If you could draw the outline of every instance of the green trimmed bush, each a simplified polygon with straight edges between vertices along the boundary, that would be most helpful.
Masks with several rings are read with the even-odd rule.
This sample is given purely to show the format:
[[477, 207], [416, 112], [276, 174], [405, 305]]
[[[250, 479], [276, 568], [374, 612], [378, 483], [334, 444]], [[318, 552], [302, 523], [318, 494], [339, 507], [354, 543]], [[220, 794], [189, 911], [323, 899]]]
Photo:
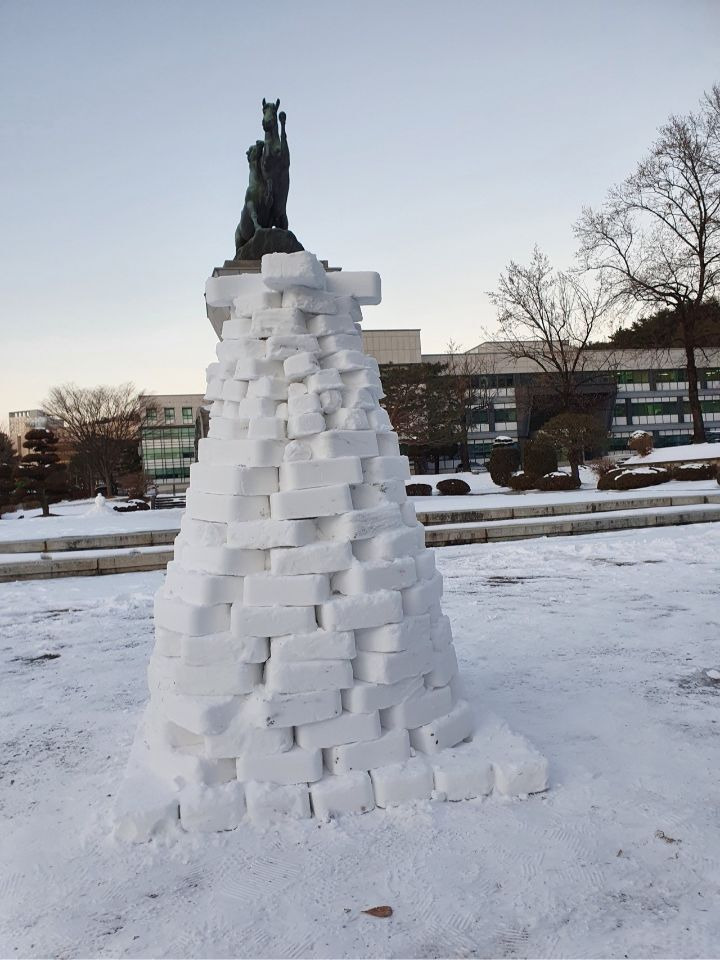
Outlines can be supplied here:
[[702, 462], [690, 462], [673, 466], [671, 469], [672, 479], [687, 481], [716, 479], [718, 475], [718, 469], [716, 465], [712, 463]]
[[538, 489], [542, 491], [564, 491], [577, 489], [581, 486], [580, 482], [574, 479], [570, 474], [560, 471], [555, 471], [540, 478], [537, 483]]
[[518, 470], [521, 460], [519, 451], [516, 446], [503, 443], [493, 445], [488, 463], [488, 471], [494, 484], [501, 487], [507, 487], [512, 473]]
[[508, 484], [514, 491], [525, 491], [535, 489], [536, 485], [536, 480], [523, 470], [514, 472], [510, 475]]
[[558, 470], [558, 463], [556, 451], [551, 444], [540, 436], [526, 442], [523, 453], [523, 469], [525, 473], [537, 480]]
[[616, 489], [614, 485], [615, 481], [620, 474], [626, 472], [627, 468], [623, 467], [617, 467], [607, 471], [598, 479], [597, 488], [599, 490], [611, 490]]
[[441, 495], [466, 495], [471, 492], [471, 488], [467, 482], [459, 478], [447, 478], [437, 483], [436, 487]]
[[432, 489], [431, 485], [423, 483], [411, 483], [406, 485], [406, 491], [407, 495], [412, 497], [427, 496], [432, 496]]

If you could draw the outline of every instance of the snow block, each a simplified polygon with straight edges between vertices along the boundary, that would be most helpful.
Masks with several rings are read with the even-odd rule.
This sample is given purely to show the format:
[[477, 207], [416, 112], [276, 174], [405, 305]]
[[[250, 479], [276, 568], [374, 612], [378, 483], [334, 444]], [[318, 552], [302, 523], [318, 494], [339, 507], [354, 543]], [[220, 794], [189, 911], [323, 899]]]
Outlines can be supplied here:
[[322, 754], [320, 750], [308, 751], [296, 746], [287, 752], [265, 756], [257, 755], [246, 755], [237, 759], [237, 776], [239, 781], [253, 780], [284, 785], [306, 783], [318, 780], [322, 777]]
[[264, 358], [265, 348], [264, 341], [248, 339], [252, 342], [262, 345], [262, 357], [252, 356], [246, 349], [243, 341], [227, 341], [228, 344], [238, 344], [237, 353], [238, 357], [234, 374], [234, 380], [245, 381], [256, 380], [266, 376], [276, 378], [283, 376], [283, 364], [277, 361]]
[[244, 317], [231, 317], [222, 323], [221, 332], [221, 339], [223, 342], [228, 340], [241, 338], [250, 334], [251, 322], [250, 318]]
[[230, 403], [238, 403], [246, 398], [247, 392], [247, 383], [243, 381], [229, 379], [223, 381], [219, 396], [224, 401], [223, 414], [229, 416], [231, 411], [225, 411], [225, 404]]
[[180, 794], [180, 824], [187, 832], [211, 832], [232, 830], [238, 827], [245, 813], [245, 796], [242, 784], [236, 781], [215, 786], [193, 785], [185, 787]]
[[432, 670], [426, 673], [425, 678], [426, 685], [430, 688], [441, 688], [446, 686], [458, 672], [457, 658], [454, 646], [450, 645], [439, 651], [433, 649], [433, 663]]
[[283, 462], [284, 446], [283, 442], [243, 438], [229, 440], [207, 437], [199, 440], [199, 459], [201, 463], [236, 465], [259, 467], [277, 467]]
[[401, 763], [385, 766], [371, 770], [370, 775], [376, 803], [378, 807], [384, 808], [418, 800], [429, 800], [433, 790], [433, 771], [424, 758], [415, 757]]
[[243, 598], [243, 577], [215, 575], [186, 570], [176, 561], [170, 561], [167, 566], [165, 589], [166, 594], [180, 597], [187, 602], [201, 606], [230, 603], [236, 601], [241, 602]]
[[343, 814], [355, 814], [369, 812], [375, 808], [375, 801], [371, 782], [368, 773], [363, 771], [353, 771], [340, 776], [325, 776], [310, 787], [313, 811], [316, 817], [321, 820], [328, 820]]
[[261, 550], [280, 547], [301, 547], [309, 544], [317, 539], [317, 530], [314, 522], [309, 519], [284, 521], [271, 519], [251, 522], [232, 523], [227, 528], [227, 545], [250, 550]]
[[365, 561], [385, 559], [391, 560], [398, 556], [415, 555], [425, 549], [425, 530], [419, 523], [415, 528], [408, 528], [404, 526], [400, 529], [384, 531], [375, 535], [370, 539], [359, 540], [353, 543], [353, 553], [358, 560]]
[[272, 494], [270, 500], [270, 510], [273, 520], [290, 520], [319, 517], [323, 518], [352, 511], [352, 503], [349, 486], [345, 484], [334, 484], [318, 488], [286, 491]]
[[399, 439], [395, 432], [384, 432], [378, 434], [377, 437], [379, 456], [386, 457], [400, 457]]
[[324, 414], [331, 414], [335, 412], [341, 407], [343, 398], [340, 390], [324, 390], [319, 395], [319, 399], [321, 404], [321, 408]]
[[177, 824], [179, 817], [179, 804], [176, 789], [155, 771], [147, 743], [144, 738], [144, 718], [139, 725], [128, 762], [123, 782], [115, 798], [113, 816], [115, 837], [122, 841], [134, 843], [145, 842], [155, 835]]
[[410, 746], [407, 730], [396, 729], [385, 733], [377, 739], [334, 746], [323, 750], [323, 755], [327, 769], [333, 773], [345, 774], [354, 770], [369, 770], [405, 761], [410, 758]]
[[250, 419], [248, 429], [248, 437], [252, 439], [264, 439], [281, 441], [286, 439], [286, 432], [285, 423], [277, 412], [274, 417], [258, 417]]
[[260, 550], [250, 550], [225, 546], [215, 546], [205, 547], [188, 544], [178, 539], [175, 546], [175, 555], [181, 566], [186, 570], [232, 577], [241, 577], [248, 574], [260, 572], [265, 569], [265, 553]]
[[303, 547], [289, 548], [277, 548], [270, 550], [270, 570], [272, 574], [293, 576], [307, 574], [333, 573], [350, 567], [353, 561], [352, 551], [349, 543], [331, 542], [316, 542]]
[[[284, 291], [294, 287], [306, 287], [323, 291], [326, 287], [326, 274], [324, 268], [314, 255], [306, 251], [301, 251], [294, 253], [274, 253], [263, 255], [261, 263], [261, 271], [262, 279], [266, 287], [278, 291]], [[348, 293], [351, 291], [334, 289], [333, 293]]]
[[354, 595], [374, 592], [381, 589], [400, 590], [409, 586], [415, 582], [417, 577], [415, 563], [412, 557], [402, 557], [391, 561], [379, 561], [357, 562], [347, 569], [334, 575], [332, 579], [332, 591], [347, 595]]
[[178, 597], [170, 596], [159, 590], [154, 599], [154, 614], [156, 624], [177, 633], [193, 635], [199, 635], [222, 632], [228, 629], [230, 621], [230, 604], [222, 604], [207, 606], [200, 606], [189, 603]]
[[234, 761], [237, 757], [252, 754], [264, 755], [284, 752], [292, 748], [294, 742], [292, 728], [260, 728], [249, 725], [241, 712], [222, 734], [205, 737], [203, 743], [206, 756], [216, 758], [228, 758]]
[[313, 289], [307, 286], [287, 287], [282, 294], [282, 306], [294, 307], [310, 314], [335, 314], [337, 310], [337, 297], [320, 289]]
[[277, 401], [285, 401], [287, 398], [287, 382], [285, 377], [274, 377], [264, 376], [248, 382], [248, 397], [271, 399]]
[[250, 318], [255, 311], [261, 309], [267, 309], [280, 307], [282, 303], [282, 295], [274, 291], [263, 289], [255, 292], [241, 293], [232, 301], [232, 312], [234, 317]]
[[307, 327], [302, 312], [294, 308], [257, 309], [253, 314], [249, 334], [254, 338], [266, 338], [291, 335], [308, 335]]
[[474, 720], [471, 709], [466, 701], [460, 699], [451, 712], [435, 720], [431, 723], [414, 729], [410, 733], [410, 739], [413, 747], [423, 753], [430, 754], [438, 753], [448, 747], [454, 747], [461, 741], [472, 735], [474, 728]]
[[309, 818], [311, 814], [308, 784], [288, 785], [280, 785], [250, 781], [245, 784], [245, 791], [248, 816], [255, 821], [271, 821], [284, 818], [299, 819]]
[[356, 332], [353, 319], [349, 313], [337, 313], [333, 314], [319, 313], [315, 316], [309, 317], [307, 321], [307, 326], [311, 333], [318, 337], [332, 335], [341, 335], [346, 334], [355, 335]]
[[369, 271], [340, 271], [327, 273], [327, 290], [337, 295], [351, 296], [359, 305], [378, 305], [381, 301], [381, 282], [379, 273]]
[[191, 489], [187, 492], [186, 508], [190, 517], [208, 522], [227, 523], [239, 521], [248, 521], [264, 519], [270, 517], [270, 504], [267, 496], [238, 496], [214, 494], [196, 492]]
[[232, 465], [211, 465], [198, 462], [190, 466], [190, 485], [193, 493], [238, 496], [266, 496], [279, 490], [278, 471], [276, 467], [243, 467]]
[[195, 520], [184, 513], [180, 522], [181, 534], [184, 542], [193, 547], [198, 546], [219, 546], [225, 544], [228, 530], [227, 525]]
[[[173, 690], [179, 694], [195, 696], [232, 696], [249, 694], [262, 679], [262, 666], [258, 663], [248, 663], [237, 660], [233, 661], [223, 661], [201, 665], [190, 665], [178, 659], [172, 661], [175, 665], [172, 674]], [[153, 671], [157, 665], [157, 657], [152, 656], [148, 670]]]
[[[361, 462], [358, 457], [340, 457], [336, 459], [318, 459], [282, 464], [279, 471], [279, 491], [291, 491], [312, 488], [332, 486], [342, 484], [358, 484], [362, 482], [363, 476]], [[309, 394], [307, 398], [315, 398], [315, 394]]]
[[326, 690], [309, 693], [289, 694], [258, 692], [254, 693], [249, 710], [249, 718], [257, 727], [293, 727], [328, 719], [339, 715], [342, 710], [340, 692], [336, 690]]
[[402, 591], [403, 612], [409, 616], [418, 616], [427, 612], [435, 601], [439, 601], [443, 592], [443, 579], [437, 572], [431, 580], [422, 580], [407, 588]]
[[309, 334], [291, 334], [279, 334], [271, 336], [265, 341], [266, 357], [274, 360], [283, 361], [299, 353], [319, 353], [319, 345], [316, 337]]
[[409, 460], [403, 456], [393, 457], [379, 456], [374, 458], [370, 458], [363, 461], [363, 474], [365, 483], [380, 483], [390, 480], [397, 479], [405, 482], [410, 480]]
[[269, 644], [267, 638], [257, 637], [238, 637], [228, 632], [200, 636], [178, 635], [180, 643], [180, 656], [183, 662], [190, 666], [204, 666], [222, 662], [228, 664], [235, 662], [260, 664], [266, 661], [269, 655]]
[[362, 510], [352, 510], [350, 496], [348, 491], [348, 499], [351, 505], [342, 515], [333, 517], [321, 517], [318, 521], [318, 529], [322, 537], [326, 539], [355, 541], [374, 538], [385, 531], [397, 529], [402, 522], [399, 507], [395, 504], [387, 504]]
[[285, 606], [314, 606], [330, 599], [329, 578], [328, 574], [317, 574], [286, 576], [278, 576], [268, 573], [246, 576], [244, 586], [244, 602], [249, 607], [274, 607], [281, 603]]
[[364, 458], [378, 456], [378, 443], [376, 434], [372, 431], [366, 430], [331, 430], [316, 435], [309, 441], [313, 452], [313, 459], [322, 459], [344, 457], [357, 457]]
[[431, 763], [434, 775], [435, 798], [454, 802], [485, 796], [491, 793], [494, 785], [494, 772], [493, 765], [481, 751], [475, 748], [475, 743], [461, 744], [455, 748], [433, 756]]
[[288, 436], [292, 439], [307, 437], [323, 432], [326, 428], [326, 424], [325, 419], [321, 413], [315, 412], [289, 416], [287, 428]]
[[360, 430], [366, 431], [370, 429], [370, 425], [368, 415], [363, 409], [357, 408], [348, 408], [342, 407], [334, 413], [327, 416], [327, 426], [329, 430], [351, 430], [355, 431]]
[[400, 727], [410, 730], [431, 723], [435, 720], [447, 714], [452, 710], [453, 700], [450, 688], [446, 687], [429, 690], [424, 688], [404, 701], [391, 707], [382, 710], [380, 714], [383, 727], [388, 729]]
[[415, 556], [415, 561], [418, 580], [427, 580], [432, 579], [436, 572], [435, 555], [434, 550], [430, 549], [426, 550]]
[[297, 744], [307, 749], [327, 748], [340, 744], [377, 739], [382, 734], [379, 715], [376, 711], [368, 714], [344, 712], [338, 716], [330, 719], [298, 726], [294, 731]]
[[308, 377], [306, 384], [308, 392], [321, 394], [326, 391], [336, 390], [340, 391], [344, 385], [338, 371], [334, 370], [322, 370]]
[[351, 660], [355, 655], [356, 651], [353, 633], [348, 631], [340, 632], [319, 630], [308, 634], [293, 634], [271, 638], [271, 650], [273, 659], [287, 662], [329, 660]]
[[427, 644], [417, 645], [408, 650], [390, 653], [359, 651], [353, 662], [354, 676], [369, 683], [390, 684], [418, 675], [427, 673], [432, 667], [435, 653], [429, 641]]
[[400, 651], [426, 643], [431, 637], [431, 623], [428, 615], [422, 615], [417, 617], [405, 617], [401, 622], [373, 628], [356, 630], [355, 635], [358, 650], [374, 651], [382, 653], [388, 653]]
[[319, 371], [320, 367], [315, 355], [308, 352], [303, 353], [297, 353], [285, 360], [283, 366], [284, 374], [288, 381], [293, 382], [302, 381], [307, 377]]
[[374, 627], [389, 623], [398, 622], [402, 619], [402, 603], [399, 591], [380, 590], [372, 594], [347, 597], [337, 597], [318, 606], [318, 622], [323, 629], [334, 630], [354, 630], [360, 628]]
[[311, 606], [275, 607], [249, 607], [234, 603], [231, 608], [230, 628], [234, 635], [243, 636], [247, 635], [262, 637], [279, 636], [294, 633], [307, 633], [316, 630], [315, 608]]
[[164, 692], [160, 697], [159, 701], [167, 718], [183, 728], [201, 736], [215, 735], [225, 731], [235, 715], [241, 709], [246, 698], [231, 696], [212, 696], [194, 697]]
[[268, 692], [293, 693], [302, 693], [326, 690], [337, 690], [353, 686], [353, 670], [349, 660], [322, 660], [294, 661], [278, 660], [271, 656], [265, 670], [265, 685]]
[[352, 688], [342, 691], [342, 705], [345, 710], [355, 713], [370, 713], [376, 710], [381, 710], [400, 703], [424, 688], [422, 677], [418, 676], [392, 684], [378, 684], [356, 681]]
[[353, 487], [351, 491], [354, 509], [360, 509], [371, 508], [389, 503], [403, 504], [407, 499], [407, 495], [404, 482], [394, 479], [375, 484], [367, 484], [363, 483]]

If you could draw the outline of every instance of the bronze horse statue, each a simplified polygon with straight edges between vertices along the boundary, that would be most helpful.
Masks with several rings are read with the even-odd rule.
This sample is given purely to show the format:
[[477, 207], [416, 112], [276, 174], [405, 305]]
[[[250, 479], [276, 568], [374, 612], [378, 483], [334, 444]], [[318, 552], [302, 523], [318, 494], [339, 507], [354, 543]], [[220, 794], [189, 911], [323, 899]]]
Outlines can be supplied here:
[[[280, 100], [268, 103], [263, 97], [262, 105], [263, 111], [262, 124], [264, 132], [264, 140], [259, 140], [248, 149], [249, 181], [240, 221], [235, 233], [236, 259], [242, 259], [244, 254], [242, 249], [250, 242], [258, 231], [266, 231], [274, 228], [288, 233], [288, 221], [286, 209], [289, 189], [289, 171], [290, 157], [285, 127], [286, 113], [278, 111]], [[288, 234], [295, 249], [302, 249], [293, 234]]]

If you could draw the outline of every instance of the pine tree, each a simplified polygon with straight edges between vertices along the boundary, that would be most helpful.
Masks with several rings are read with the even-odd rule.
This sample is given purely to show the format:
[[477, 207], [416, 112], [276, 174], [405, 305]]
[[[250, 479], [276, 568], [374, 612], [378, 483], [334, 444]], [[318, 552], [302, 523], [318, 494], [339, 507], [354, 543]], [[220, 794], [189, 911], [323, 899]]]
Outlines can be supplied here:
[[49, 505], [62, 499], [68, 493], [67, 472], [66, 464], [60, 462], [57, 453], [58, 438], [50, 429], [30, 429], [25, 436], [23, 448], [30, 451], [22, 457], [17, 470], [17, 486], [15, 492], [15, 499], [34, 498], [39, 501], [42, 509], [42, 516], [50, 516]]
[[0, 517], [2, 507], [11, 502], [16, 481], [15, 476], [17, 460], [12, 443], [8, 435], [0, 430]]

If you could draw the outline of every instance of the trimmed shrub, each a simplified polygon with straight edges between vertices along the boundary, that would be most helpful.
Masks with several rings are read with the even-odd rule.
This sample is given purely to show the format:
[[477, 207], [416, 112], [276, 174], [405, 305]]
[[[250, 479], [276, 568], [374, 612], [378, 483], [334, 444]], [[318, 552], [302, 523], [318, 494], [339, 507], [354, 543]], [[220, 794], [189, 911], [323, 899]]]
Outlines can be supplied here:
[[715, 464], [704, 462], [690, 462], [677, 465], [671, 468], [672, 480], [708, 480], [715, 479], [718, 475], [718, 469]]
[[555, 471], [540, 478], [537, 483], [538, 489], [542, 491], [563, 491], [577, 489], [581, 486], [580, 482], [574, 479], [570, 474], [560, 471]]
[[552, 445], [542, 437], [538, 436], [525, 444], [523, 468], [525, 473], [537, 480], [549, 474], [557, 471], [558, 467], [557, 455]]
[[431, 485], [423, 483], [411, 483], [406, 485], [406, 491], [407, 495], [412, 497], [425, 496], [432, 496], [432, 489]]
[[615, 467], [602, 475], [598, 480], [597, 489], [600, 490], [611, 490], [616, 489], [614, 485], [615, 481], [622, 473], [626, 472], [628, 468], [622, 467]]
[[536, 480], [524, 471], [516, 471], [510, 475], [508, 484], [514, 491], [525, 491], [535, 489], [536, 485]]
[[631, 435], [628, 441], [627, 447], [631, 450], [635, 451], [639, 456], [646, 456], [652, 451], [654, 446], [653, 435], [646, 431], [637, 430]]
[[141, 499], [130, 499], [125, 504], [113, 506], [113, 511], [121, 513], [126, 513], [150, 510], [151, 508], [147, 502]]
[[632, 490], [662, 484], [669, 481], [671, 477], [670, 471], [663, 468], [640, 467], [627, 469], [620, 474], [614, 481], [614, 489], [619, 490]]
[[493, 445], [488, 463], [488, 470], [492, 480], [495, 485], [503, 487], [509, 486], [510, 475], [520, 467], [520, 452], [514, 444], [497, 443]]
[[471, 489], [468, 483], [459, 478], [448, 478], [437, 483], [436, 487], [441, 495], [466, 495], [470, 493]]

